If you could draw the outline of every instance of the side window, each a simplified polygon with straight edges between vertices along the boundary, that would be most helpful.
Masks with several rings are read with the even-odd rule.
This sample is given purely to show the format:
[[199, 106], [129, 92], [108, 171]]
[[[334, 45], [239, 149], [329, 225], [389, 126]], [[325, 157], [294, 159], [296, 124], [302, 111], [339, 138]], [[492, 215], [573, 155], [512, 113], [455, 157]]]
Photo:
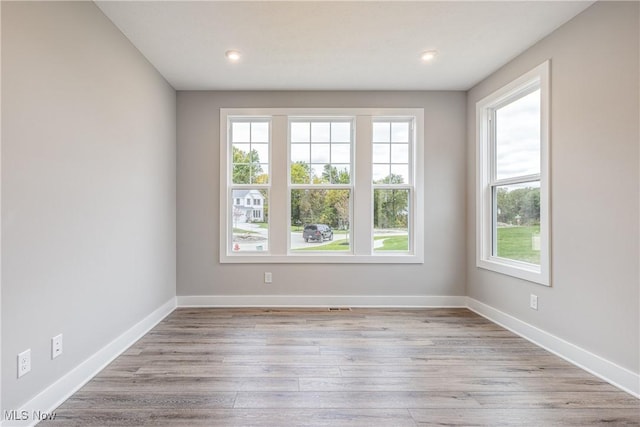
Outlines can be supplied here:
[[396, 120], [381, 119], [374, 119], [372, 144], [373, 156], [372, 172], [373, 196], [373, 243], [374, 253], [399, 252], [407, 252], [410, 248], [410, 232], [409, 228], [412, 217], [411, 212], [412, 208], [411, 203], [413, 183], [412, 171], [413, 123], [412, 119]]
[[479, 153], [478, 175], [478, 266], [544, 284], [549, 285], [549, 239], [548, 152], [548, 62], [477, 103]]
[[231, 118], [229, 122], [230, 175], [228, 179], [230, 200], [235, 202], [231, 207], [231, 223], [230, 238], [227, 243], [229, 250], [235, 253], [242, 252], [265, 252], [269, 250], [268, 240], [269, 234], [268, 212], [264, 209], [268, 203], [270, 184], [270, 130], [271, 124], [269, 119]]

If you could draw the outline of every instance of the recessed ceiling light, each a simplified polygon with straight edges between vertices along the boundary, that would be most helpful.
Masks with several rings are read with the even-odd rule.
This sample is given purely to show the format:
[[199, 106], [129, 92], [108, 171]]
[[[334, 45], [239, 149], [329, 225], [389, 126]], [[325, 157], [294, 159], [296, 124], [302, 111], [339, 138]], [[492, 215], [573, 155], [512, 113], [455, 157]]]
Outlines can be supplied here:
[[233, 62], [237, 62], [240, 59], [241, 55], [239, 51], [235, 50], [229, 50], [225, 52], [225, 56], [231, 61]]
[[429, 50], [421, 53], [420, 57], [423, 62], [429, 62], [433, 60], [437, 56], [438, 52], [435, 50]]

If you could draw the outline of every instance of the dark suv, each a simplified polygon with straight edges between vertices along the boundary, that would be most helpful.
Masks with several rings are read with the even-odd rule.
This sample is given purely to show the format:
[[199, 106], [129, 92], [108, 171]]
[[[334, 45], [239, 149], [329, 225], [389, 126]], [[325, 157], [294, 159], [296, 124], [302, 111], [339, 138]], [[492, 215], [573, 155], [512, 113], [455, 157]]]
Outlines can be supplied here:
[[327, 225], [323, 224], [310, 224], [305, 226], [303, 233], [303, 237], [305, 242], [309, 242], [310, 240], [314, 240], [320, 242], [327, 240], [333, 240], [333, 232], [331, 228]]

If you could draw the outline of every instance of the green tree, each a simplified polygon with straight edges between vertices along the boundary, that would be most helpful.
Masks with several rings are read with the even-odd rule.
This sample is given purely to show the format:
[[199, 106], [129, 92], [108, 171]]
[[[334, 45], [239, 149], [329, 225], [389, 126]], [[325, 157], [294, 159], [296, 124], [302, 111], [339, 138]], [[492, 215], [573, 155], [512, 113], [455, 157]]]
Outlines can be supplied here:
[[506, 188], [502, 187], [497, 189], [497, 221], [500, 223], [514, 225], [538, 225], [540, 222], [540, 189], [536, 187], [532, 187], [518, 188], [510, 191]]
[[[374, 190], [374, 228], [406, 228], [408, 224], [409, 189], [395, 189], [381, 188]], [[374, 184], [403, 184], [405, 179], [400, 175], [391, 174], [381, 180], [375, 181]]]
[[345, 169], [341, 169], [339, 170], [334, 166], [327, 164], [324, 167], [322, 175], [322, 182], [328, 183], [341, 184], [350, 184], [350, 173]]
[[349, 201], [350, 195], [350, 190], [344, 189], [337, 189], [333, 190], [327, 190], [324, 202], [324, 208], [321, 219], [323, 223], [327, 224], [334, 228], [341, 229], [349, 229], [349, 217], [350, 205]]
[[291, 164], [290, 175], [291, 173], [291, 184], [310, 184], [311, 169], [310, 165], [304, 162], [299, 161]]
[[[310, 166], [304, 162], [296, 162], [291, 165], [290, 173], [291, 177], [291, 183], [296, 184], [307, 184], [310, 182], [311, 170]], [[300, 207], [302, 192], [301, 190], [293, 190], [291, 193], [291, 225], [302, 225], [303, 223]]]
[[233, 171], [232, 173], [233, 183], [240, 184], [245, 184], [256, 183], [259, 176], [263, 175], [263, 170], [260, 164], [259, 154], [256, 150], [252, 150], [248, 153], [233, 146]]
[[321, 217], [325, 207], [326, 190], [322, 189], [306, 189], [302, 190], [292, 190], [292, 200], [293, 198], [293, 193], [298, 193], [299, 201], [300, 223], [305, 224], [321, 222]]

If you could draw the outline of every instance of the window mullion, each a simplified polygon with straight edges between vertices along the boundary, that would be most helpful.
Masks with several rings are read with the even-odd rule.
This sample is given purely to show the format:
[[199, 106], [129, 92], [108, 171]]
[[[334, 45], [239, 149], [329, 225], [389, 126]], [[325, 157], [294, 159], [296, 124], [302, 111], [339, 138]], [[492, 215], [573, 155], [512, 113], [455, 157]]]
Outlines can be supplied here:
[[271, 157], [272, 161], [270, 187], [276, 190], [270, 191], [269, 219], [270, 245], [272, 255], [286, 255], [287, 251], [287, 239], [280, 236], [288, 236], [288, 213], [290, 206], [288, 191], [280, 191], [287, 188], [288, 174], [288, 165], [287, 132], [288, 121], [286, 116], [273, 116], [272, 120], [271, 139]]
[[372, 253], [373, 217], [373, 209], [372, 170], [371, 166], [372, 152], [372, 146], [371, 141], [373, 140], [372, 127], [373, 124], [371, 116], [357, 116], [355, 122], [355, 157], [354, 155], [355, 183], [354, 188], [357, 188], [357, 192], [353, 191], [352, 197], [353, 209], [352, 230], [353, 228], [353, 250], [356, 255], [369, 255]]

